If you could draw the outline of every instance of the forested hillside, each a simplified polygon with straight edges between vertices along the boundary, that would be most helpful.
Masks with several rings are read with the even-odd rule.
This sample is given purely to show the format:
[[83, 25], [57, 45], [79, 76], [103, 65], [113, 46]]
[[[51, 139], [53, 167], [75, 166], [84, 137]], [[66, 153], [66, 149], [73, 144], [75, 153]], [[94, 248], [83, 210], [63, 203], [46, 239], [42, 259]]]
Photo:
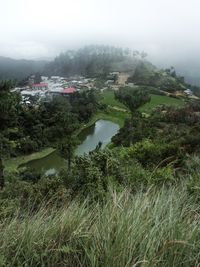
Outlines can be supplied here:
[[137, 51], [133, 51], [129, 49], [125, 49], [113, 47], [105, 46], [87, 46], [76, 51], [75, 50], [71, 50], [61, 54], [52, 62], [48, 64], [46, 69], [47, 73], [62, 75], [72, 75], [77, 74], [95, 77], [96, 76], [108, 74], [111, 71], [133, 71], [138, 61], [139, 61], [146, 56], [145, 53], [140, 53]]
[[[172, 91], [185, 89], [184, 79], [178, 75], [173, 67], [165, 70], [161, 70], [149, 62], [146, 58], [147, 54], [146, 53], [133, 50], [100, 45], [90, 45], [92, 46], [87, 46], [78, 50], [69, 50], [56, 57], [54, 61], [48, 62], [44, 61], [22, 60], [16, 60], [4, 57], [0, 57], [0, 80], [10, 79], [19, 81], [23, 80], [32, 74], [38, 73], [49, 76], [54, 75], [66, 76], [79, 75], [90, 77], [106, 77], [111, 72], [124, 72], [128, 73], [130, 77], [128, 81], [140, 85], [147, 85], [156, 87], [163, 90]], [[194, 87], [194, 91], [198, 94], [199, 90], [198, 87]]]
[[37, 72], [43, 72], [46, 61], [42, 61], [24, 60], [16, 60], [9, 58], [0, 56], [0, 80], [21, 80], [26, 78], [32, 74], [36, 73]]

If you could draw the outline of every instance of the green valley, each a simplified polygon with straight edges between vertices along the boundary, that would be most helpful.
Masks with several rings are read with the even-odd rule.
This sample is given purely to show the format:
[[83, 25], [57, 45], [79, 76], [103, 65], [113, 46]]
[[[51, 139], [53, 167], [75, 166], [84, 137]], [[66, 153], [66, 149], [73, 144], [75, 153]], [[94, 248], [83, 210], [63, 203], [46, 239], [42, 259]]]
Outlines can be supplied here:
[[[21, 82], [20, 88], [10, 81], [0, 81], [0, 254], [0, 266], [5, 267], [67, 266], [88, 267], [149, 267], [153, 266], [198, 267], [200, 262], [200, 226], [199, 222], [200, 186], [200, 99], [193, 94], [192, 87], [179, 76], [173, 67], [164, 70], [156, 67], [145, 59], [145, 53], [102, 46], [93, 46], [62, 54], [48, 64], [46, 71], [48, 76], [34, 75]], [[25, 87], [24, 83], [30, 83], [32, 79], [38, 82]]]

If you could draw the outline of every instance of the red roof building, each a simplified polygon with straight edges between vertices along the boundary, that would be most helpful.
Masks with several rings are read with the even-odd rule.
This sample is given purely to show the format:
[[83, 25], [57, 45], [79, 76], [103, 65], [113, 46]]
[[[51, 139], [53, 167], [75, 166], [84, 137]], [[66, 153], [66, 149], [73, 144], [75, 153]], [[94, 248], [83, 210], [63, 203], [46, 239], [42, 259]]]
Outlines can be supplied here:
[[31, 86], [36, 87], [47, 87], [49, 85], [45, 83], [40, 83], [38, 84], [34, 84]]
[[71, 94], [77, 92], [77, 90], [73, 87], [68, 87], [70, 88], [66, 88], [60, 93], [65, 94]]
[[48, 88], [48, 84], [44, 83], [41, 83], [37, 84], [33, 84], [32, 87], [33, 90], [47, 90]]

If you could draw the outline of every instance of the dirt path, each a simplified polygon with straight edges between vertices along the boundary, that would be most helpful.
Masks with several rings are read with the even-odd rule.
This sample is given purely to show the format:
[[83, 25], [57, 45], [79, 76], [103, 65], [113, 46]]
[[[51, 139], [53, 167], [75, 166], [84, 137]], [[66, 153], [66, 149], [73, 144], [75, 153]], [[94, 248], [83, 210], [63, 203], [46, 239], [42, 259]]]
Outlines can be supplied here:
[[122, 108], [120, 108], [116, 106], [114, 106], [108, 105], [108, 107], [117, 111], [126, 112], [127, 112], [127, 110]]
[[117, 83], [120, 85], [125, 85], [127, 81], [127, 80], [130, 76], [130, 74], [126, 73], [119, 73]]

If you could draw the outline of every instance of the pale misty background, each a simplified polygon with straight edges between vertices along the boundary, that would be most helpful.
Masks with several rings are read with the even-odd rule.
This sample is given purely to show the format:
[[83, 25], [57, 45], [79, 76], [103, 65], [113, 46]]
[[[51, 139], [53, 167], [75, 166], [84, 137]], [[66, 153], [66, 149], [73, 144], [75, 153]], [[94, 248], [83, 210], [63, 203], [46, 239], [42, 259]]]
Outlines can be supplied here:
[[200, 58], [199, 54], [200, 46], [200, 15], [199, 17], [200, 4], [200, 0], [151, 0], [85, 0], [75, 0], [71, 1], [67, 0], [28, 0], [1, 0], [0, 35], [0, 56], [10, 57], [16, 59], [52, 59], [57, 55], [69, 49], [77, 49], [86, 45], [93, 44], [98, 44], [113, 45], [119, 47], [127, 47], [148, 53], [148, 60], [160, 67], [175, 66], [180, 74], [187, 74], [189, 81], [194, 75], [197, 80], [200, 75]]

